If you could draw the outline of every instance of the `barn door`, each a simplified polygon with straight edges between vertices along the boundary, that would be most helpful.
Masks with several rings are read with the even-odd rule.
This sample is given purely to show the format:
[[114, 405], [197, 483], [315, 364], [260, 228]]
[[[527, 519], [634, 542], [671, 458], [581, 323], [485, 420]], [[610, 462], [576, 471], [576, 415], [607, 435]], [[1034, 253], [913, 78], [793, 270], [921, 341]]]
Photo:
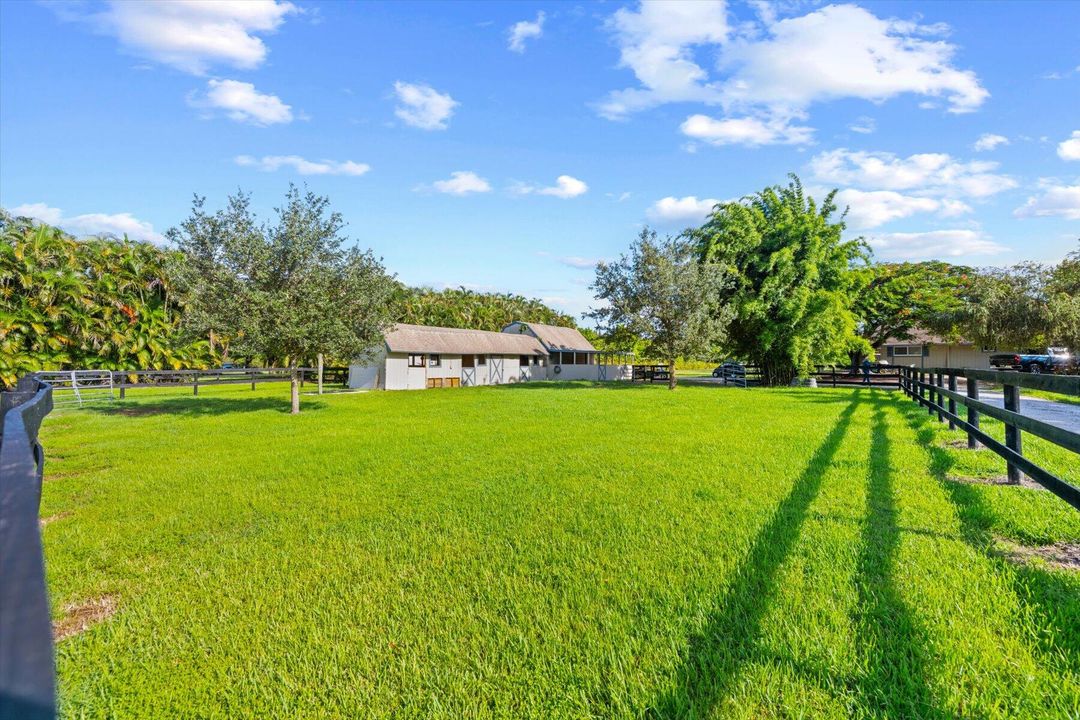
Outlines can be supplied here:
[[599, 364], [599, 373], [598, 377], [600, 381], [607, 381], [607, 365], [603, 364]]
[[474, 359], [474, 355], [462, 355], [461, 386], [475, 386], [476, 382], [476, 372]]
[[492, 384], [504, 383], [504, 358], [495, 356], [490, 356], [490, 378]]

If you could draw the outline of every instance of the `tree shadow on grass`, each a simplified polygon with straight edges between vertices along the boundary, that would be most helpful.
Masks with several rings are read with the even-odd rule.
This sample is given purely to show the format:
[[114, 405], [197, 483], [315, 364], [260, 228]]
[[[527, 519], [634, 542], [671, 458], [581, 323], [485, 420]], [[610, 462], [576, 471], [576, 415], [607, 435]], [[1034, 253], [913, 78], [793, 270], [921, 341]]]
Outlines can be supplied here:
[[[249, 398], [195, 397], [172, 398], [150, 401], [128, 402], [122, 401], [112, 404], [102, 404], [88, 405], [82, 409], [99, 414], [110, 416], [145, 417], [165, 415], [194, 417], [274, 410], [283, 413], [290, 413], [290, 403], [287, 397], [282, 399], [262, 397]], [[325, 403], [305, 399], [301, 403], [301, 412], [320, 410], [325, 407]]]
[[706, 717], [729, 694], [741, 668], [758, 654], [756, 646], [761, 632], [761, 624], [781, 566], [794, 548], [808, 510], [820, 488], [823, 476], [842, 444], [858, 402], [851, 398], [834, 426], [767, 523], [759, 531], [716, 611], [708, 619], [704, 628], [691, 637], [681, 666], [676, 672], [675, 687], [657, 699], [646, 712], [646, 717]]
[[[1080, 672], [1080, 602], [1076, 598], [1075, 586], [1063, 574], [1035, 566], [1022, 565], [1009, 568], [1007, 574], [1017, 598], [1035, 614], [1041, 627], [1051, 628], [1050, 633], [1041, 633], [1037, 639], [1039, 650], [1047, 654], [1061, 656], [1072, 672]], [[934, 417], [914, 406], [902, 412], [919, 443], [927, 450], [929, 471], [941, 484], [954, 507], [961, 524], [961, 536], [972, 548], [1003, 563], [996, 551], [993, 529], [999, 523], [996, 511], [976, 486], [950, 479], [950, 474], [956, 463], [953, 452], [991, 452], [964, 450], [951, 451], [938, 443]]]
[[924, 649], [930, 646], [926, 635], [897, 591], [895, 577], [901, 533], [895, 500], [894, 479], [884, 409], [879, 404], [874, 411], [867, 475], [866, 516], [861, 541], [856, 580], [859, 601], [855, 624], [857, 640], [867, 671], [857, 682], [857, 689], [864, 705], [876, 716], [904, 718], [940, 718], [948, 715], [934, 705], [926, 674], [929, 662]]

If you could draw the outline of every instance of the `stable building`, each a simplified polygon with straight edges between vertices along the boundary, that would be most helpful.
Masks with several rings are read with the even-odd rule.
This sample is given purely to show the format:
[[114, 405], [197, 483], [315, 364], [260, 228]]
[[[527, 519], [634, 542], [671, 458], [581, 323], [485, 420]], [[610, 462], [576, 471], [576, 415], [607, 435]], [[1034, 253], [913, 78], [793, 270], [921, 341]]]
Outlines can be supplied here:
[[534, 338], [540, 342], [548, 356], [551, 379], [566, 380], [602, 380], [600, 369], [602, 363], [600, 354], [578, 329], [519, 321], [515, 321], [504, 328], [503, 333], [523, 335]]
[[963, 339], [949, 340], [921, 330], [914, 330], [909, 339], [889, 338], [875, 349], [879, 361], [883, 360], [892, 365], [924, 368], [941, 367], [958, 367], [978, 369], [987, 369], [991, 367], [989, 359], [995, 350], [977, 347], [974, 343]]

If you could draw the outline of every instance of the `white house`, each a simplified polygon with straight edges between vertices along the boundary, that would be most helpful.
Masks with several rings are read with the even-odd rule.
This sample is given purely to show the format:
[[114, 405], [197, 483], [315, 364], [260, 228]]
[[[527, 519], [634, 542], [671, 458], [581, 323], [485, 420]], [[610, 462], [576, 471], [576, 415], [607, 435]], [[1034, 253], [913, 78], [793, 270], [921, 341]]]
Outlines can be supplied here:
[[989, 357], [997, 351], [978, 347], [973, 343], [962, 339], [951, 341], [917, 329], [911, 335], [910, 339], [905, 340], [889, 338], [877, 348], [877, 358], [893, 365], [917, 367], [958, 367], [980, 369], [990, 368]]
[[399, 324], [386, 333], [383, 347], [369, 360], [349, 366], [349, 384], [351, 388], [399, 390], [498, 384], [545, 380], [583, 379], [596, 380], [629, 379], [630, 366], [603, 364], [597, 350], [575, 329], [515, 321], [500, 332]]

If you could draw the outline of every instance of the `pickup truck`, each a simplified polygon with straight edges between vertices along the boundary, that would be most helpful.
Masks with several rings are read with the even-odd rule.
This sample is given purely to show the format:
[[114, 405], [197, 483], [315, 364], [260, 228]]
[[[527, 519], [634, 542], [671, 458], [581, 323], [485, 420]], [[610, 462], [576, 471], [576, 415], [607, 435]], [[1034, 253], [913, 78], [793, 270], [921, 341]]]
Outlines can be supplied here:
[[994, 354], [989, 359], [991, 366], [998, 368], [1006, 368], [1036, 374], [1047, 372], [1065, 372], [1074, 366], [1074, 359], [1067, 348], [1059, 347], [1048, 347], [1021, 353], [1008, 353]]

